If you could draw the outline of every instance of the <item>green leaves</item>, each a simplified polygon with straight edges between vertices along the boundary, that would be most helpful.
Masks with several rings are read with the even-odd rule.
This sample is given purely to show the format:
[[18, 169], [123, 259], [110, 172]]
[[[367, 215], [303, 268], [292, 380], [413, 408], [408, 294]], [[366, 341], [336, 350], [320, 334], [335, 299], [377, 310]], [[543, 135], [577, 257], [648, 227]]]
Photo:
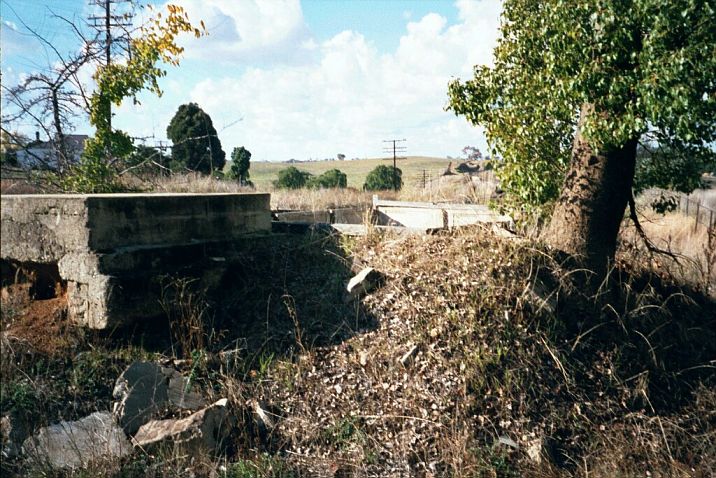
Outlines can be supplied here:
[[484, 126], [490, 147], [504, 159], [497, 172], [507, 193], [521, 206], [540, 207], [557, 197], [569, 157], [581, 104], [594, 104], [594, 113], [586, 119], [582, 132], [596, 150], [620, 146], [649, 132], [689, 147], [692, 152], [708, 150], [708, 144], [716, 140], [716, 13], [708, 0], [634, 0], [628, 1], [606, 0], [547, 1], [509, 0], [504, 3], [500, 39], [494, 53], [494, 68], [476, 66], [472, 80], [451, 82], [448, 87], [449, 108], [475, 125]]
[[204, 34], [204, 27], [196, 30], [189, 22], [186, 12], [179, 6], [167, 5], [168, 14], [163, 20], [160, 12], [141, 29], [141, 35], [131, 41], [132, 54], [126, 63], [113, 63], [99, 67], [93, 76], [98, 86], [89, 99], [89, 121], [96, 128], [95, 137], [87, 141], [81, 163], [74, 167], [69, 176], [62, 180], [62, 188], [68, 191], [88, 193], [97, 192], [117, 192], [123, 188], [118, 178], [116, 162], [129, 156], [133, 150], [132, 141], [126, 133], [111, 129], [111, 105], [120, 105], [125, 98], [134, 96], [145, 88], [161, 96], [158, 79], [166, 75], [166, 71], [158, 66], [161, 62], [177, 66], [183, 49], [175, 43], [179, 34], [189, 32], [198, 37]]

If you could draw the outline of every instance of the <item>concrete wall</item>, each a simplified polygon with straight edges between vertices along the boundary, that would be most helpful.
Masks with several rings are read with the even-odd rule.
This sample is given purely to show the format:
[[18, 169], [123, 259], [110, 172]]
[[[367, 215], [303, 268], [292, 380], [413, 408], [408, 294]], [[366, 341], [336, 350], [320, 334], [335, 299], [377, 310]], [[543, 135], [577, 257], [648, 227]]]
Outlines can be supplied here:
[[199, 277], [216, 277], [227, 257], [237, 252], [237, 242], [252, 235], [269, 233], [271, 229], [270, 194], [127, 194], [105, 195], [30, 195], [2, 196], [0, 252], [3, 260], [14, 263], [57, 264], [61, 278], [66, 282], [70, 317], [81, 324], [96, 328], [114, 327], [135, 318], [148, 317], [159, 312], [156, 294], [156, 277], [173, 273], [190, 273]]

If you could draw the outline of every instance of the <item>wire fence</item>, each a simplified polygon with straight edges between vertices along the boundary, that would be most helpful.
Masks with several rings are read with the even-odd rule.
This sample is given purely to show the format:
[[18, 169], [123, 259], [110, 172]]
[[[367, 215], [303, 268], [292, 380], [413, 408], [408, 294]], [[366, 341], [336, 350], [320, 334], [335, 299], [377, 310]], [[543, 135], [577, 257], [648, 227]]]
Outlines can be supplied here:
[[493, 196], [495, 192], [497, 184], [497, 180], [493, 170], [472, 171], [470, 172], [451, 171], [446, 174], [446, 169], [434, 170], [423, 169], [412, 177], [410, 184], [419, 190], [430, 191], [430, 190], [447, 192], [446, 188], [454, 188], [461, 187], [468, 191], [471, 202], [483, 204], [487, 204]]
[[700, 225], [705, 226], [709, 231], [716, 227], [716, 210], [706, 206], [700, 201], [696, 201], [683, 194], [678, 194], [678, 209], [682, 214], [695, 219], [695, 230]]

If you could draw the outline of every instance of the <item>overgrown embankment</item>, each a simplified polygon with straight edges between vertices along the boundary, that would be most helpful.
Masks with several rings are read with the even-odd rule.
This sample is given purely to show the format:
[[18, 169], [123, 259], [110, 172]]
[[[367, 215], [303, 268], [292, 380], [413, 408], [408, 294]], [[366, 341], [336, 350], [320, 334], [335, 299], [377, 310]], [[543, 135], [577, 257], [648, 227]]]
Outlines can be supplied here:
[[[250, 252], [226, 283], [227, 308], [210, 312], [215, 328], [206, 330], [202, 349], [184, 352], [185, 359], [174, 365], [185, 370], [210, 398], [228, 397], [237, 425], [218, 456], [188, 457], [167, 449], [155, 454], [137, 449], [130, 457], [98, 469], [106, 476], [425, 476], [645, 476], [708, 476], [716, 466], [716, 305], [703, 295], [669, 279], [669, 273], [643, 268], [644, 261], [625, 249], [610, 280], [595, 293], [583, 284], [583, 275], [547, 249], [523, 239], [500, 239], [479, 228], [432, 236], [377, 237], [338, 243], [330, 238], [284, 239]], [[71, 352], [52, 357], [35, 352], [34, 361], [18, 361], [18, 354], [3, 355], [4, 386], [19, 398], [3, 401], [3, 414], [12, 409], [33, 410], [18, 390], [31, 390], [36, 400], [46, 398], [50, 376], [71, 377], [84, 414], [93, 389], [104, 405], [116, 371], [137, 356], [168, 360], [181, 348], [159, 344], [149, 355], [146, 338], [135, 336], [135, 346], [118, 346], [109, 338], [83, 337]], [[348, 301], [342, 291], [353, 263], [354, 268], [370, 265], [386, 275], [382, 287], [358, 301]], [[54, 415], [40, 418], [46, 423], [65, 413], [58, 404]], [[54, 364], [42, 370], [36, 363]]]

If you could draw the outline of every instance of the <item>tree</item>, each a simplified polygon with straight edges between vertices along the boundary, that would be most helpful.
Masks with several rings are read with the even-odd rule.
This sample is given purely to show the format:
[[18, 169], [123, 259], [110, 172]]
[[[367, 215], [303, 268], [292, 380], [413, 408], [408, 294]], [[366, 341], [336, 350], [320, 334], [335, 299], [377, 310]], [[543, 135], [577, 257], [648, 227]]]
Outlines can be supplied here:
[[310, 177], [306, 185], [310, 188], [321, 188], [325, 189], [330, 188], [347, 188], [347, 175], [339, 170], [337, 169], [331, 169], [316, 177]]
[[8, 133], [3, 128], [0, 132], [0, 163], [3, 165], [17, 166], [17, 151], [26, 147], [31, 141], [25, 136], [18, 132]]
[[188, 103], [180, 106], [167, 128], [167, 137], [173, 142], [172, 153], [173, 160], [183, 165], [187, 170], [209, 173], [216, 170], [220, 171], [225, 166], [225, 155], [211, 119], [196, 103]]
[[394, 174], [395, 172], [396, 189], [401, 189], [403, 184], [402, 177], [402, 172], [399, 168], [395, 168], [384, 165], [380, 165], [370, 171], [366, 178], [363, 189], [368, 191], [389, 190], [394, 188]]
[[125, 63], [117, 62], [99, 66], [94, 75], [97, 87], [89, 99], [89, 121], [95, 128], [95, 136], [85, 141], [85, 148], [80, 164], [72, 168], [72, 173], [62, 181], [63, 189], [78, 192], [117, 192], [125, 188], [117, 179], [122, 172], [117, 166], [131, 155], [134, 149], [132, 141], [127, 133], [111, 128], [111, 104], [119, 105], [128, 97], [135, 97], [141, 91], [146, 89], [158, 95], [162, 94], [157, 81], [167, 73], [159, 65], [167, 64], [177, 66], [184, 48], [176, 44], [178, 34], [191, 33], [198, 38], [204, 34], [204, 24], [200, 21], [201, 29], [192, 26], [185, 11], [176, 5], [168, 4], [166, 16], [158, 13], [146, 24], [140, 28], [140, 35], [130, 41], [130, 49], [132, 53]]
[[632, 188], [634, 180], [637, 144], [646, 139], [679, 151], [698, 151], [700, 158], [709, 157], [709, 144], [716, 140], [716, 10], [708, 0], [675, 0], [671, 2], [604, 0], [548, 1], [508, 0], [503, 4], [501, 36], [494, 54], [494, 67], [476, 67], [474, 78], [466, 82], [454, 81], [449, 86], [450, 108], [473, 123], [483, 125], [494, 152], [505, 158], [500, 173], [503, 187], [528, 203], [539, 204], [558, 196], [544, 237], [550, 245], [580, 258], [592, 270], [603, 271], [614, 256], [618, 232], [627, 204], [633, 201]]
[[[53, 57], [45, 69], [25, 75], [18, 84], [10, 87], [2, 83], [4, 105], [2, 118], [3, 132], [10, 135], [16, 134], [9, 131], [9, 125], [16, 122], [30, 122], [42, 131], [52, 144], [58, 156], [56, 164], [44, 164], [49, 168], [56, 169], [61, 175], [69, 169], [71, 153], [68, 149], [65, 139], [66, 133], [72, 130], [73, 120], [86, 113], [89, 107], [89, 100], [84, 86], [79, 78], [79, 71], [97, 58], [99, 53], [97, 40], [85, 37], [76, 24], [61, 16], [53, 14], [53, 17], [66, 23], [83, 46], [72, 53], [65, 54], [59, 51], [56, 45], [21, 20], [22, 24], [28, 35], [38, 40]], [[44, 162], [44, 158], [36, 157], [37, 162]]]
[[306, 186], [306, 184], [312, 175], [306, 171], [302, 171], [294, 166], [290, 166], [278, 172], [278, 179], [272, 183], [274, 186], [280, 189], [299, 189]]
[[482, 159], [482, 154], [478, 148], [471, 146], [465, 146], [462, 151], [465, 156], [467, 161], [477, 161]]
[[241, 185], [245, 185], [249, 180], [249, 173], [251, 154], [244, 146], [238, 148], [234, 148], [231, 155], [232, 164], [229, 173], [231, 178], [237, 180]]
[[338, 153], [337, 156], [336, 156], [339, 161], [344, 161], [346, 156], [344, 155], [346, 154]]

